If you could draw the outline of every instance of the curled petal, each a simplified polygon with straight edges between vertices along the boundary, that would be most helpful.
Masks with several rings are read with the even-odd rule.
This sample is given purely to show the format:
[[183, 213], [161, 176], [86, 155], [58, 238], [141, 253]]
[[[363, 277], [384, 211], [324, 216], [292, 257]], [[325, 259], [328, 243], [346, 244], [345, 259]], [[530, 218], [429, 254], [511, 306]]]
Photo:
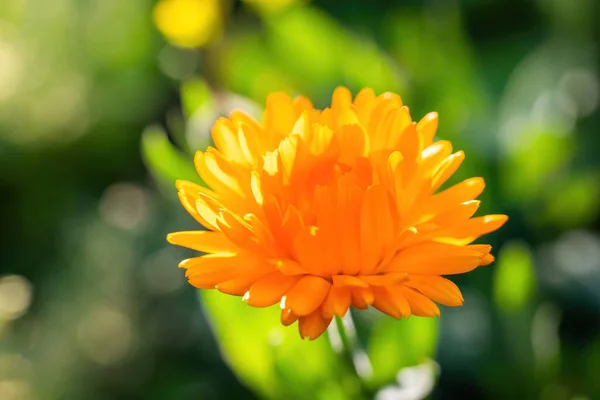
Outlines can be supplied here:
[[326, 299], [323, 304], [323, 316], [328, 317], [332, 317], [335, 315], [341, 317], [345, 315], [352, 303], [352, 299], [351, 288], [347, 287], [339, 287], [334, 284], [330, 289]]
[[299, 319], [299, 330], [300, 336], [304, 339], [308, 339], [313, 340], [320, 336], [326, 330], [330, 323], [332, 318], [325, 318], [320, 311], [321, 310], [317, 310], [308, 315], [302, 316]]
[[408, 287], [402, 287], [401, 291], [403, 295], [407, 300], [410, 305], [411, 313], [416, 316], [429, 317], [440, 316], [440, 311], [437, 305], [428, 298], [420, 293]]
[[221, 282], [214, 286], [216, 289], [223, 293], [238, 296], [242, 296], [247, 293], [250, 287], [256, 282], [262, 278], [266, 275], [270, 274], [270, 271], [260, 271], [252, 273], [247, 273], [236, 278]]
[[248, 304], [255, 307], [265, 307], [273, 305], [280, 302], [283, 296], [300, 278], [297, 276], [287, 276], [280, 273], [273, 273], [253, 283], [244, 295], [243, 300]]
[[282, 299], [281, 304], [281, 309], [289, 309], [295, 314], [301, 316], [305, 316], [311, 313], [318, 308], [325, 299], [328, 293], [331, 284], [323, 278], [308, 275], [301, 278], [286, 294]]
[[370, 288], [356, 287], [351, 288], [352, 304], [355, 308], [363, 310], [367, 309], [369, 305], [373, 304], [374, 300], [374, 294], [372, 289]]
[[281, 313], [281, 318], [280, 318], [282, 325], [287, 326], [288, 326], [292, 324], [297, 321], [299, 317], [295, 314], [289, 309], [283, 309]]
[[464, 299], [458, 287], [454, 283], [447, 279], [439, 276], [418, 276], [411, 276], [405, 285], [417, 290], [424, 295], [438, 303], [448, 306], [459, 306], [463, 304]]
[[411, 308], [409, 302], [401, 291], [399, 286], [392, 287], [373, 287], [374, 300], [372, 305], [379, 310], [397, 319], [404, 317], [409, 317], [411, 313]]

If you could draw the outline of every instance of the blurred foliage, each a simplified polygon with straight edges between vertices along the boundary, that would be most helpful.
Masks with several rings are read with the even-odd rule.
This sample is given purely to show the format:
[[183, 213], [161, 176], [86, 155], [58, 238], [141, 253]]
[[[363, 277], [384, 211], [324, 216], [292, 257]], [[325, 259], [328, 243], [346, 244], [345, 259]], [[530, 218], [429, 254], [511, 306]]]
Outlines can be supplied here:
[[[0, 9], [0, 399], [108, 399], [351, 398], [388, 384], [378, 397], [400, 392], [411, 382], [436, 380], [432, 398], [579, 400], [600, 398], [600, 215], [599, 64], [599, 3], [592, 0], [503, 0], [403, 1], [267, 0], [104, 0], [100, 2], [73, 0], [9, 0]], [[216, 118], [240, 107], [258, 118], [266, 95], [274, 90], [305, 94], [323, 107], [337, 85], [400, 93], [415, 119], [434, 109], [441, 115], [439, 135], [467, 152], [467, 159], [454, 179], [483, 175], [487, 183], [480, 212], [503, 212], [512, 216], [507, 226], [489, 238], [498, 262], [453, 280], [464, 290], [465, 306], [442, 309], [442, 319], [383, 320], [368, 312], [356, 314], [357, 338], [371, 359], [372, 371], [362, 387], [345, 358], [325, 336], [314, 342], [300, 341], [295, 329], [280, 327], [270, 310], [254, 310], [232, 297], [204, 291], [200, 300], [176, 265], [193, 252], [168, 246], [163, 239], [168, 232], [198, 227], [178, 204], [173, 179], [197, 179], [190, 157], [210, 143], [210, 127]], [[439, 377], [432, 375], [428, 357], [439, 364]]]
[[502, 312], [509, 313], [519, 310], [529, 302], [534, 288], [535, 281], [533, 261], [531, 253], [527, 246], [519, 243], [509, 243], [505, 244], [500, 253], [496, 262], [494, 285], [494, 298], [496, 307]]
[[157, 180], [165, 185], [172, 185], [178, 179], [186, 180], [197, 183], [202, 182], [189, 159], [185, 157], [175, 148], [169, 140], [165, 132], [159, 127], [153, 126], [146, 129], [142, 135], [142, 152], [146, 162], [151, 171], [157, 175]]
[[437, 339], [438, 321], [433, 318], [422, 318], [413, 316], [408, 320], [397, 321], [389, 318], [383, 318], [374, 326], [371, 339], [369, 343], [369, 357], [373, 366], [373, 374], [370, 384], [375, 387], [380, 387], [394, 381], [398, 373], [402, 368], [411, 367], [422, 363], [434, 355]]
[[216, 291], [202, 291], [202, 298], [204, 305], [210, 312], [210, 318], [216, 334], [228, 360], [243, 379], [264, 398], [275, 399], [291, 398], [298, 399], [343, 399], [356, 396], [357, 387], [352, 386], [351, 376], [324, 336], [313, 342], [299, 340], [298, 331], [291, 329], [285, 329], [280, 322], [280, 309], [276, 307], [264, 309], [253, 309], [241, 302], [238, 297], [224, 297]]

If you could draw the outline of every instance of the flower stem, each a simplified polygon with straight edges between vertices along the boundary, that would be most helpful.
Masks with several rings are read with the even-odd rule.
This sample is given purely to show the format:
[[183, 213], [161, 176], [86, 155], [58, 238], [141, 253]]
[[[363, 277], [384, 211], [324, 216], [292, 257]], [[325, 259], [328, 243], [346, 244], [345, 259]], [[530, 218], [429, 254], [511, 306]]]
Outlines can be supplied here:
[[372, 371], [372, 367], [366, 351], [359, 341], [353, 319], [350, 311], [343, 317], [335, 316], [335, 323], [330, 325], [329, 337], [333, 348], [344, 357], [351, 366], [359, 381], [362, 394], [368, 398], [369, 392], [365, 384], [367, 380], [371, 377]]

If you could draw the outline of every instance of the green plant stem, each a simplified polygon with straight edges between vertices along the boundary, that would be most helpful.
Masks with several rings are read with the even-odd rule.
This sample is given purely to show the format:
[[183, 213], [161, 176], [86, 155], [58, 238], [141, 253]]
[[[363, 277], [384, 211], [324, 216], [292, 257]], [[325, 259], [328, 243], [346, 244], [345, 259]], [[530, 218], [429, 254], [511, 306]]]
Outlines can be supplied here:
[[[335, 317], [335, 334], [337, 333], [337, 338], [331, 338], [332, 345], [336, 351], [342, 355], [346, 362], [350, 365], [360, 384], [361, 395], [365, 398], [371, 398], [371, 394], [365, 382], [370, 378], [372, 370], [371, 364], [366, 351], [359, 342], [351, 313], [349, 312], [343, 317]], [[334, 346], [334, 342], [338, 342], [337, 346]]]

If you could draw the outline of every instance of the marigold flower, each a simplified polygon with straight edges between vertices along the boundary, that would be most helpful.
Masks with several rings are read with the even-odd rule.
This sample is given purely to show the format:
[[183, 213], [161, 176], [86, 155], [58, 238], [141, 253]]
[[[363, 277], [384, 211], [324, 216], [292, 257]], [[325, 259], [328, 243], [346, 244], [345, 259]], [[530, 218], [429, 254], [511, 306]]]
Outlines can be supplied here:
[[398, 94], [387, 93], [377, 96], [369, 89], [362, 90], [354, 99], [346, 88], [337, 88], [333, 95], [331, 107], [319, 111], [304, 97], [291, 98], [281, 92], [269, 95], [261, 124], [242, 112], [236, 111], [216, 122], [212, 131], [215, 146], [196, 154], [195, 167], [210, 189], [185, 181], [177, 181], [180, 199], [185, 209], [208, 230], [171, 233], [168, 242], [208, 254], [184, 260], [180, 265], [193, 286], [239, 296], [252, 307], [267, 307], [280, 303], [282, 324], [287, 326], [297, 321], [302, 338], [315, 339], [323, 333], [335, 315], [343, 316], [349, 308], [366, 309], [369, 305], [395, 318], [418, 316], [440, 316], [436, 302], [448, 306], [460, 306], [464, 300], [457, 286], [442, 276], [464, 273], [494, 261], [489, 244], [470, 244], [480, 236], [498, 229], [508, 218], [504, 215], [489, 215], [473, 218], [480, 202], [474, 199], [484, 190], [483, 178], [470, 178], [436, 194], [465, 158], [462, 151], [453, 153], [451, 143], [444, 140], [433, 142], [439, 116], [432, 112], [415, 124]]

